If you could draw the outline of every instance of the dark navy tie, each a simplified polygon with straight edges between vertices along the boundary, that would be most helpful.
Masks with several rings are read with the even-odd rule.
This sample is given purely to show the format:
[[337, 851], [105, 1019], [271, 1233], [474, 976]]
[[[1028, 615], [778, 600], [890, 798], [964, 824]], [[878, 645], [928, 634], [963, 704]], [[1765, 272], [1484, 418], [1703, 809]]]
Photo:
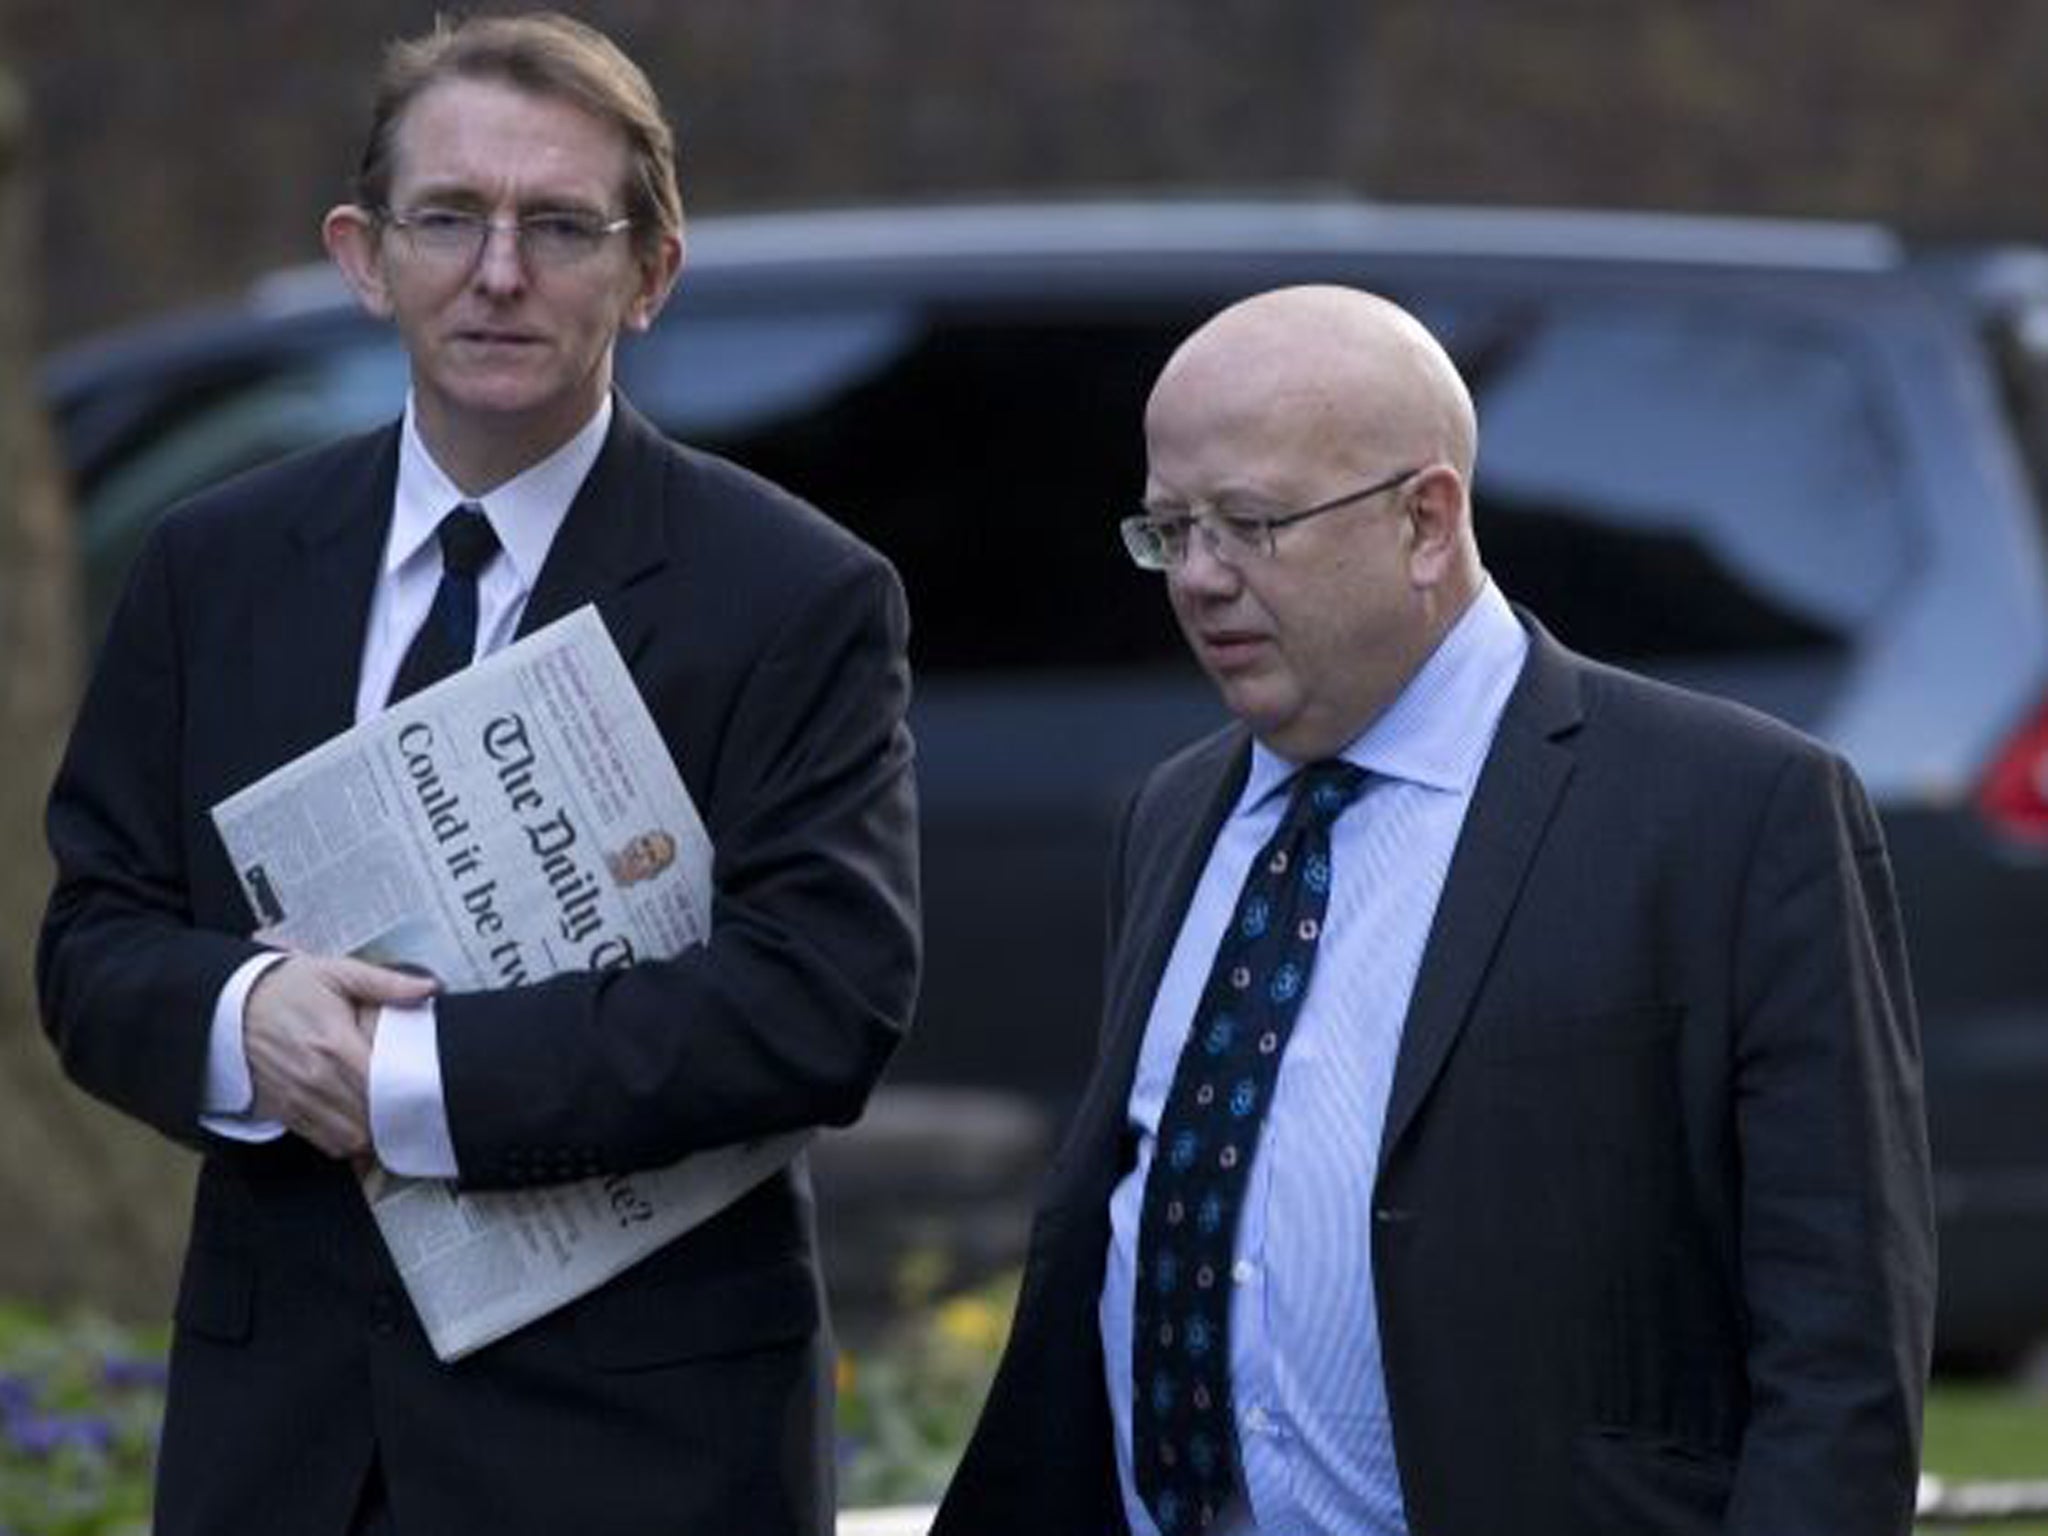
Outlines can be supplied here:
[[495, 532], [480, 509], [467, 503], [446, 514], [436, 529], [442, 560], [442, 576], [432, 606], [403, 657], [386, 702], [394, 703], [468, 665], [475, 653], [478, 621], [478, 576], [500, 548]]
[[1163, 1536], [1200, 1532], [1214, 1523], [1238, 1485], [1228, 1329], [1234, 1244], [1244, 1188], [1279, 1065], [1313, 966], [1331, 883], [1330, 826], [1363, 789], [1365, 771], [1342, 761], [1323, 761], [1299, 771], [1281, 825], [1252, 863], [1201, 997], [1163, 1109], [1141, 1206], [1133, 1333], [1133, 1470], [1137, 1488]]

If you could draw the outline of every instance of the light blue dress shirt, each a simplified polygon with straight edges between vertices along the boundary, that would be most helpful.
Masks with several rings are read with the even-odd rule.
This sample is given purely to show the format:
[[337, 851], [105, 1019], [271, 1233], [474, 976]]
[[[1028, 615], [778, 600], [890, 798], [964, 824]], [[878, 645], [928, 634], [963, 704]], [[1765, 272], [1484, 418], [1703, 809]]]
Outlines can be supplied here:
[[[1371, 774], [1363, 795], [1333, 827], [1334, 885], [1311, 982], [1285, 1053], [1250, 1177], [1236, 1242], [1231, 1307], [1232, 1381], [1248, 1508], [1234, 1508], [1218, 1536], [1406, 1536], [1406, 1525], [1389, 1424], [1371, 1269], [1370, 1208], [1379, 1144], [1404, 1019], [1452, 853], [1500, 716], [1527, 654], [1527, 637], [1490, 581], [1394, 703], [1342, 755]], [[1253, 856], [1278, 827], [1292, 765], [1255, 743], [1246, 788], [1213, 844], [1150, 1013], [1126, 1113], [1139, 1142], [1136, 1164], [1111, 1197], [1111, 1238], [1099, 1315], [1124, 1504], [1134, 1536], [1158, 1536], [1131, 1479], [1131, 1306], [1142, 1197], [1163, 1105], [1208, 972]]]

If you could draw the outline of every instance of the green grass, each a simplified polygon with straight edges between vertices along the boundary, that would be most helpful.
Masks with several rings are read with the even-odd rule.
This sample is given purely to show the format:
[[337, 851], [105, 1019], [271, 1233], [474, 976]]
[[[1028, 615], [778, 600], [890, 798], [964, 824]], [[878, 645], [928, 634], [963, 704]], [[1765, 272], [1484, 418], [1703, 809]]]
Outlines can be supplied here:
[[[167, 1329], [129, 1329], [88, 1314], [60, 1315], [0, 1298], [0, 1536], [147, 1536], [156, 1433], [163, 1405]], [[841, 1358], [838, 1433], [842, 1497], [856, 1505], [937, 1498], [984, 1398], [1014, 1303], [1015, 1281], [1007, 1278], [976, 1292], [924, 1301], [887, 1338]]]
[[[161, 1408], [164, 1329], [128, 1330], [88, 1316], [58, 1317], [0, 1300], [0, 1536], [142, 1536], [147, 1524], [148, 1483], [157, 1415]], [[891, 1338], [842, 1359], [840, 1410], [842, 1493], [851, 1503], [925, 1499], [939, 1492], [978, 1409], [1015, 1300], [1013, 1279], [959, 1297], [926, 1297]], [[1944, 1381], [1929, 1396], [1924, 1461], [1930, 1473], [1948, 1481], [2048, 1479], [2048, 1389]], [[1968, 1528], [1998, 1536], [2048, 1536], [2048, 1519]], [[1923, 1525], [1923, 1536], [1963, 1529]]]
[[[1928, 1399], [1923, 1464], [1930, 1474], [1945, 1480], [2007, 1479], [2048, 1481], [2048, 1389], [2025, 1390], [2000, 1384], [1943, 1381], [1936, 1384]], [[2002, 1536], [2048, 1536], [2048, 1518], [2020, 1523], [2003, 1523], [1967, 1527]], [[1928, 1534], [1965, 1529], [1961, 1526], [1927, 1524], [1920, 1528]]]

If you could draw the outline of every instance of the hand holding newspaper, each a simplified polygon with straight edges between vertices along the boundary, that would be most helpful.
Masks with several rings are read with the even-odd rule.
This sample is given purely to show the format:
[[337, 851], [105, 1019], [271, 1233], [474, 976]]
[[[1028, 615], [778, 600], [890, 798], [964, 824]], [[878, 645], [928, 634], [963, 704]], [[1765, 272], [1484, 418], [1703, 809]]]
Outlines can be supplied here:
[[[517, 986], [565, 971], [608, 968], [673, 957], [709, 935], [711, 843], [660, 736], [596, 610], [587, 606], [351, 729], [216, 806], [212, 815], [267, 942], [308, 953], [343, 954], [433, 973], [448, 993]], [[719, 1210], [788, 1161], [810, 1134], [803, 1131], [700, 1153], [669, 1167], [508, 1192], [466, 1193], [438, 1180], [406, 1180], [372, 1168], [363, 1181], [375, 1218], [438, 1358], [450, 1362], [592, 1289]]]

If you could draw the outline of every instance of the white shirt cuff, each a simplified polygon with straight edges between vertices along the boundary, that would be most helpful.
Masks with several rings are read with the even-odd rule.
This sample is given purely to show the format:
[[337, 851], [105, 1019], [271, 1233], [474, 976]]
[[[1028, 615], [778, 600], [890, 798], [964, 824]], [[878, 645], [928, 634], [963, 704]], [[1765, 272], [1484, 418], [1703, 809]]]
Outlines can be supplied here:
[[408, 1177], [453, 1179], [458, 1172], [443, 1095], [435, 1008], [431, 1001], [413, 1006], [381, 1007], [370, 1063], [369, 1100], [372, 1139], [379, 1164], [391, 1172]]
[[230, 976], [220, 992], [211, 1018], [205, 1081], [202, 1092], [200, 1123], [205, 1129], [229, 1139], [251, 1142], [271, 1141], [285, 1134], [282, 1123], [253, 1115], [255, 1095], [244, 1042], [244, 1018], [247, 1000], [257, 980], [286, 956], [273, 951], [251, 957]]

